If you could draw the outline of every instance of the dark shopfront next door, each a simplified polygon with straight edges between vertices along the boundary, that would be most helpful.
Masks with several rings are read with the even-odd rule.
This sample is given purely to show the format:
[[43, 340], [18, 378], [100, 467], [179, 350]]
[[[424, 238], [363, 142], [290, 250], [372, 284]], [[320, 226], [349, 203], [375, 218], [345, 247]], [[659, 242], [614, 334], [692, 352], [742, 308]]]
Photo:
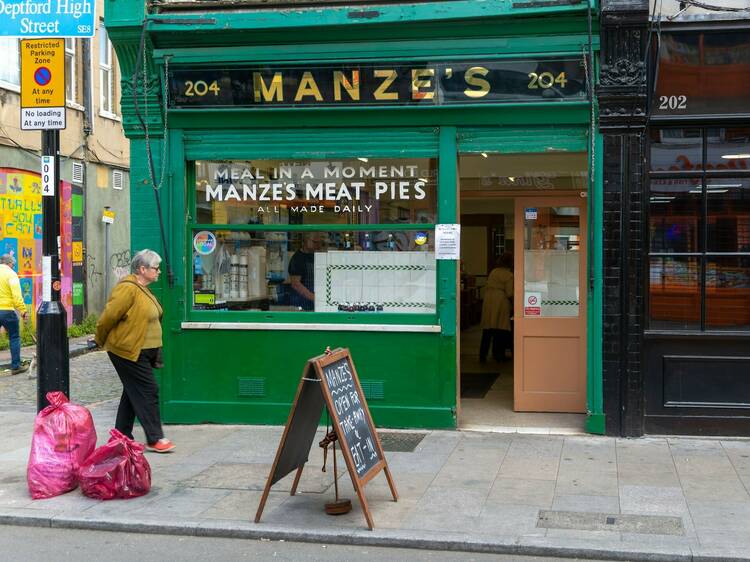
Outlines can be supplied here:
[[750, 435], [750, 359], [747, 355], [750, 343], [747, 338], [736, 338], [723, 335], [714, 338], [679, 336], [647, 336], [645, 340], [644, 364], [646, 383], [646, 403], [645, 432], [652, 434], [733, 435]]

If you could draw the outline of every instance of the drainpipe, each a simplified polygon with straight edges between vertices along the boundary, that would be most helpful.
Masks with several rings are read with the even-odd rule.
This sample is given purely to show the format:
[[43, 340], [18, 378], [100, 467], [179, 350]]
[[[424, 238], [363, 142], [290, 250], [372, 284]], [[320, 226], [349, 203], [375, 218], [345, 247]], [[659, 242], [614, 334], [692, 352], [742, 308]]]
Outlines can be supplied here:
[[[106, 303], [109, 295], [110, 277], [110, 261], [111, 257], [110, 246], [110, 222], [104, 220], [105, 238], [105, 248], [104, 271], [104, 303]], [[109, 211], [110, 207], [108, 206], [104, 206], [105, 211]]]
[[[91, 67], [91, 47], [93, 39], [84, 39], [82, 42], [82, 65], [83, 69], [82, 76], [82, 84], [84, 95], [83, 99], [85, 108], [84, 115], [84, 122], [83, 129], [84, 137], [91, 135], [93, 131], [93, 101]], [[88, 159], [87, 153], [84, 160]]]

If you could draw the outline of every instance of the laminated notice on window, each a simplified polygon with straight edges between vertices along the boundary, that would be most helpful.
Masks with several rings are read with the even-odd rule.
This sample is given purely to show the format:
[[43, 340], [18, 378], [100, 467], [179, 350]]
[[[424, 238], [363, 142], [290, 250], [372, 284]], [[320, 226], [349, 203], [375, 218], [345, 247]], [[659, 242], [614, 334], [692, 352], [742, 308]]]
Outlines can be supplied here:
[[437, 224], [435, 228], [435, 254], [436, 259], [449, 260], [456, 260], [460, 259], [460, 224]]

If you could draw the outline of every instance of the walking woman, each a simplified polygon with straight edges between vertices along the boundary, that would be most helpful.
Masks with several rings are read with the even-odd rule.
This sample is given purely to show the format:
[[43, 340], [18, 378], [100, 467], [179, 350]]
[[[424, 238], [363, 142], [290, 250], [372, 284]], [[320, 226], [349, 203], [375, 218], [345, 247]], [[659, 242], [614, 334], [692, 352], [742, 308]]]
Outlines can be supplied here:
[[495, 267], [490, 273], [484, 291], [484, 296], [481, 319], [482, 337], [480, 347], [480, 361], [485, 363], [491, 342], [493, 358], [500, 363], [505, 357], [505, 350], [512, 349], [511, 326], [513, 287], [513, 256], [509, 253], [505, 253], [497, 259]]
[[159, 279], [161, 258], [156, 252], [144, 248], [132, 258], [132, 274], [125, 277], [116, 285], [97, 324], [95, 339], [97, 345], [106, 350], [123, 384], [123, 392], [116, 417], [116, 429], [131, 438], [136, 415], [145, 431], [148, 450], [160, 453], [171, 452], [176, 446], [164, 436], [160, 418], [158, 388], [153, 372], [153, 367], [161, 367], [162, 331], [161, 327], [162, 307], [147, 286]]

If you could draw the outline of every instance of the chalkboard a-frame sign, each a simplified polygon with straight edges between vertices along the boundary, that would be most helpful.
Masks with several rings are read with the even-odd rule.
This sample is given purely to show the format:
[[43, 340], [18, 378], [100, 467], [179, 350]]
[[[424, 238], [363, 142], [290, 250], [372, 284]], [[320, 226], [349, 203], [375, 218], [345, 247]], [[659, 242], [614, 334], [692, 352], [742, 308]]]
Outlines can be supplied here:
[[255, 518], [256, 524], [260, 520], [271, 486], [297, 469], [290, 495], [295, 495], [298, 484], [318, 427], [324, 407], [328, 409], [355, 490], [357, 494], [370, 530], [374, 527], [363, 487], [380, 472], [384, 470], [394, 501], [398, 501], [398, 495], [374, 425], [348, 348], [336, 350], [310, 359], [306, 364]]

